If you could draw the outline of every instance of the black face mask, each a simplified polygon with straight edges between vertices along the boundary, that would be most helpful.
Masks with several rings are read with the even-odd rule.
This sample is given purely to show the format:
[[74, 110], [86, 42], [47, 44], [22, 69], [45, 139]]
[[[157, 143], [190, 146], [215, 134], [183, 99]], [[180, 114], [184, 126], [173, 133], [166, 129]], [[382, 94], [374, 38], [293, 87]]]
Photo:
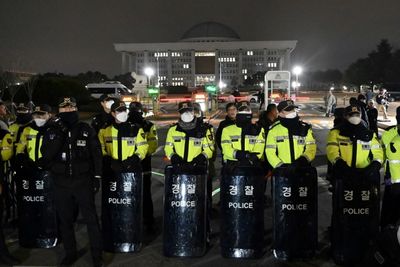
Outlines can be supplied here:
[[32, 114], [28, 113], [24, 114], [21, 113], [17, 114], [16, 122], [21, 125], [23, 125], [29, 123], [32, 119]]
[[70, 112], [63, 112], [58, 114], [59, 117], [62, 121], [63, 122], [69, 126], [71, 126], [78, 122], [79, 120], [79, 116], [78, 111], [74, 111]]
[[129, 114], [129, 118], [131, 122], [135, 123], [139, 123], [143, 122], [144, 118], [143, 120], [143, 114], [142, 112], [132, 111]]
[[247, 126], [251, 124], [252, 117], [252, 113], [248, 114], [241, 113], [243, 114], [238, 113], [236, 116], [236, 125], [241, 128]]

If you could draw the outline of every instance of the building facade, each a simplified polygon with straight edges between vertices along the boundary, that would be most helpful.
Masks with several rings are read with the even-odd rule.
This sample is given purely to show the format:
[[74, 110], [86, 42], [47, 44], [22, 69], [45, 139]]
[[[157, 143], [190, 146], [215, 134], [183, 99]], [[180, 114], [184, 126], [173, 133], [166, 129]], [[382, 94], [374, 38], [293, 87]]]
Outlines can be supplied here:
[[250, 76], [260, 71], [277, 70], [289, 70], [290, 64], [290, 56], [296, 45], [297, 41], [241, 41], [237, 33], [227, 26], [216, 22], [206, 22], [194, 26], [185, 33], [180, 41], [172, 43], [114, 43], [115, 50], [121, 54], [122, 60], [121, 73], [134, 72], [144, 75], [144, 69], [148, 67], [154, 69], [155, 74], [152, 80], [152, 84], [183, 86], [193, 87], [211, 83], [216, 84], [223, 83], [229, 86], [240, 86]]

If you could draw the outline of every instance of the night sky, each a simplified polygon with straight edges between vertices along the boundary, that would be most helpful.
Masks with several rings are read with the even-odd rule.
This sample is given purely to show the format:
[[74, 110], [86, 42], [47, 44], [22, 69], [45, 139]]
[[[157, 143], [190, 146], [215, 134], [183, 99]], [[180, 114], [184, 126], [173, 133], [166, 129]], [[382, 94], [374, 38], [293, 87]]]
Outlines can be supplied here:
[[121, 57], [114, 51], [113, 42], [173, 42], [179, 40], [186, 30], [195, 24], [207, 21], [215, 21], [228, 25], [238, 33], [242, 40], [299, 40], [291, 62], [303, 65], [306, 70], [322, 70], [330, 68], [344, 69], [357, 58], [366, 56], [384, 37], [396, 48], [400, 48], [400, 0], [394, 0], [236, 0], [147, 0], [143, 1], [121, 0], [0, 0], [0, 67], [4, 69], [16, 69], [35, 72], [60, 72], [71, 74], [93, 70], [98, 70], [111, 76], [120, 73]]

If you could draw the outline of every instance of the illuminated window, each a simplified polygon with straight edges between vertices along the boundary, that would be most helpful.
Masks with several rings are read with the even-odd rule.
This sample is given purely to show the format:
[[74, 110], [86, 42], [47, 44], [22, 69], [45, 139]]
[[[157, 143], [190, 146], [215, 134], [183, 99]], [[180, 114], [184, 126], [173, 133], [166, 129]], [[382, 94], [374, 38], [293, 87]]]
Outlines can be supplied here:
[[247, 51], [247, 55], [249, 56], [253, 56], [253, 51]]
[[189, 64], [183, 64], [183, 68], [186, 69], [190, 68], [189, 67]]

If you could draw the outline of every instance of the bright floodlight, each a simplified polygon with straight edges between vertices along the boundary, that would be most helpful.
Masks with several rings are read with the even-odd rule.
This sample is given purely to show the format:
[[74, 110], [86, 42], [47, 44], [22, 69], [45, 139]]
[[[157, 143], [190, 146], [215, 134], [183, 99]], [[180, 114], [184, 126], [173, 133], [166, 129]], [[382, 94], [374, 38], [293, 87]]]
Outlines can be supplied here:
[[149, 77], [153, 76], [155, 72], [153, 71], [155, 70], [149, 67], [145, 68], [144, 71], [145, 75]]
[[295, 66], [293, 69], [293, 73], [296, 75], [300, 75], [301, 74], [303, 70], [302, 67], [298, 66]]
[[220, 81], [219, 84], [219, 88], [221, 88], [221, 89], [226, 87], [226, 84], [222, 81]]

